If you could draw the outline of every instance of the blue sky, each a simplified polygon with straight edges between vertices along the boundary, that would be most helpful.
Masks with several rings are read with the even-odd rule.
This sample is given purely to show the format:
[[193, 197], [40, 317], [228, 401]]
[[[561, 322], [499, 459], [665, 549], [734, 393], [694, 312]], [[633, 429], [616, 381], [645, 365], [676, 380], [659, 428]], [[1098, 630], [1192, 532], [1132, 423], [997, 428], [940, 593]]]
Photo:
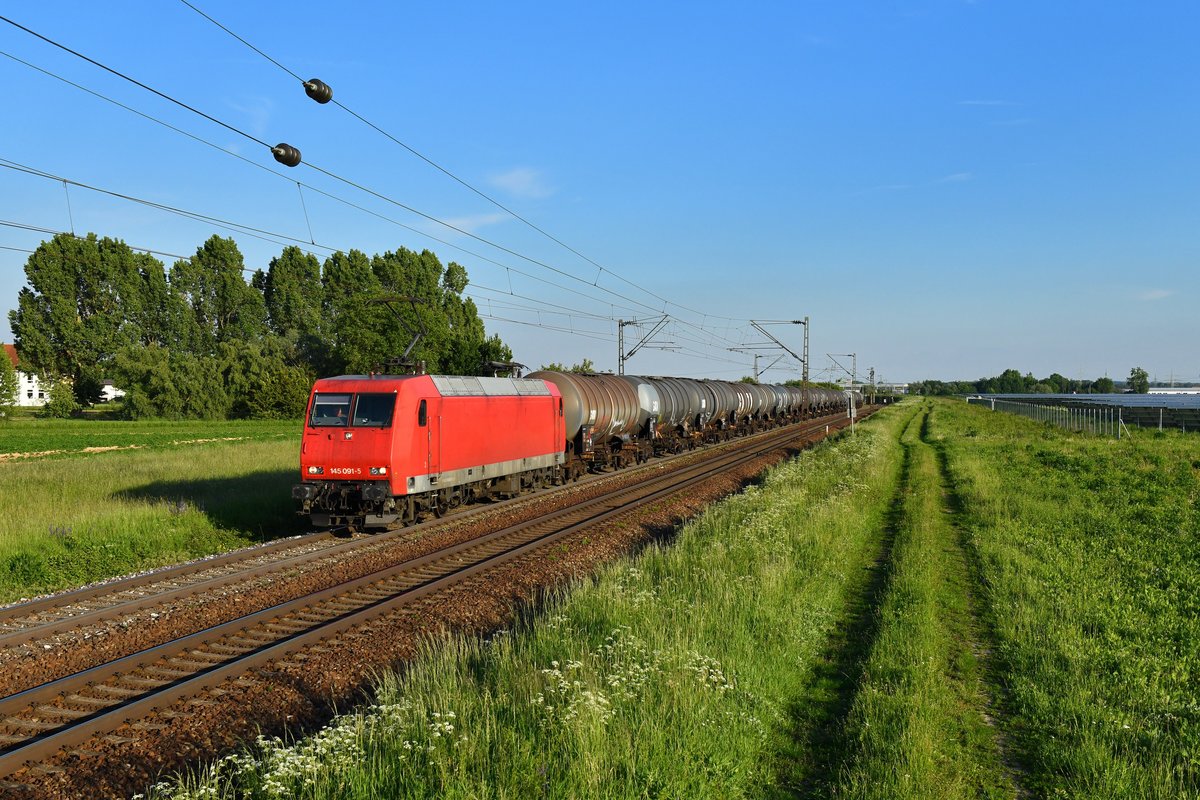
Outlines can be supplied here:
[[[676, 321], [658, 339], [676, 350], [641, 350], [626, 371], [735, 378], [751, 372], [750, 356], [727, 348], [762, 342], [746, 320], [810, 318], [812, 377], [837, 376], [825, 353], [858, 353], [858, 368], [889, 380], [975, 378], [1010, 368], [1075, 377], [1122, 376], [1139, 364], [1155, 377], [1200, 380], [1196, 307], [1200, 276], [1200, 6], [1196, 2], [963, 2], [613, 3], [597, 5], [540, 2], [277, 4], [195, 0], [196, 5], [293, 71], [333, 85], [336, 99], [587, 257], [583, 259], [503, 212], [335, 107], [313, 104], [294, 79], [177, 1], [11, 4], [3, 14], [270, 144], [287, 142], [301, 148], [307, 165], [290, 170], [274, 163], [267, 149], [0, 22], [0, 49], [244, 156], [257, 168], [0, 56], [6, 113], [0, 127], [0, 157], [53, 175], [304, 240], [322, 258], [332, 248], [427, 248], [467, 266], [480, 309], [526, 365], [591, 358], [600, 369], [616, 369], [616, 318], [648, 319], [665, 307]], [[234, 236], [251, 267], [265, 266], [285, 240], [266, 241], [9, 169], [0, 169], [0, 221], [119, 237], [134, 246], [186, 256], [213, 232]], [[0, 224], [0, 260], [0, 340], [11, 340], [6, 313], [24, 282], [23, 261], [44, 235]], [[520, 254], [500, 251], [315, 172], [310, 163]], [[798, 352], [802, 329], [783, 325], [769, 330]], [[787, 359], [764, 376], [774, 381], [799, 376]], [[386, 217], [388, 222], [317, 193], [317, 188]]]

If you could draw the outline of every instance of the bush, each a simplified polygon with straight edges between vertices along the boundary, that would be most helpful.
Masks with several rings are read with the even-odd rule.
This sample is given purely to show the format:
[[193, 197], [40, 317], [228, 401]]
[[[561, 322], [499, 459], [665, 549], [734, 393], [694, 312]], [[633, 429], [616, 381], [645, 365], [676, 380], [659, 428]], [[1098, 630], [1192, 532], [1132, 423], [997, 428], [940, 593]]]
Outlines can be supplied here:
[[69, 382], [60, 380], [51, 385], [49, 400], [40, 412], [39, 416], [50, 418], [69, 418], [78, 414], [83, 409], [75, 397], [73, 388]]

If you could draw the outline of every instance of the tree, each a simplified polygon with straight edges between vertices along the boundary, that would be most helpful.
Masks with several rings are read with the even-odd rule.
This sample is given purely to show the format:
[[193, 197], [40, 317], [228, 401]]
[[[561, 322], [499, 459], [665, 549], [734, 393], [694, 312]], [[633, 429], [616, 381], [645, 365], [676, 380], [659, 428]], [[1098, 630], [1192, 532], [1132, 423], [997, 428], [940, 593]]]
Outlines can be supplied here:
[[497, 361], [508, 362], [512, 360], [512, 352], [496, 335], [488, 336], [473, 299], [462, 297], [469, 282], [465, 268], [454, 262], [449, 262], [442, 277], [442, 310], [449, 325], [449, 338], [446, 351], [442, 359], [442, 369], [448, 374], [477, 374], [482, 364]]
[[1096, 380], [1091, 387], [1096, 393], [1107, 394], [1115, 392], [1115, 382], [1110, 378], [1106, 376]]
[[148, 257], [136, 254], [121, 241], [88, 234], [84, 239], [61, 233], [39, 246], [27, 261], [25, 269], [28, 286], [19, 290], [17, 310], [10, 312], [10, 321], [23, 366], [50, 384], [66, 377], [78, 403], [89, 404], [99, 400], [104, 374], [118, 349], [141, 340], [147, 307], [142, 269]]
[[584, 358], [582, 363], [574, 364], [568, 368], [563, 366], [561, 363], [553, 362], [547, 365], [544, 365], [539, 369], [547, 371], [567, 372], [578, 373], [591, 373], [595, 372], [594, 364], [590, 359]]
[[152, 346], [147, 348], [129, 347], [117, 354], [114, 365], [114, 377], [126, 392], [122, 408], [123, 414], [129, 419], [152, 418], [183, 419], [188, 418], [217, 419], [227, 417], [232, 406], [217, 358]]
[[260, 342], [244, 342], [224, 343], [220, 345], [219, 359], [223, 383], [230, 401], [230, 412], [235, 416], [258, 418], [285, 418], [302, 416], [314, 376], [303, 366], [289, 363], [290, 344], [280, 337], [270, 336]]
[[321, 357], [322, 345], [320, 338], [323, 296], [321, 277], [321, 265], [317, 258], [294, 246], [289, 246], [277, 257], [272, 259], [266, 273], [256, 273], [255, 284], [261, 283], [269, 325], [271, 332], [287, 340], [307, 363], [314, 363]]
[[1127, 390], [1133, 393], [1148, 393], [1149, 389], [1149, 377], [1147, 372], [1138, 366], [1131, 369], [1127, 384]]
[[19, 381], [16, 371], [9, 358], [7, 353], [0, 350], [0, 418], [6, 419], [11, 416], [13, 410], [16, 406], [18, 401]]
[[[428, 372], [448, 372], [445, 362], [450, 350], [451, 326], [444, 309], [443, 266], [432, 251], [425, 250], [420, 253], [402, 247], [394, 251], [375, 256], [370, 263], [383, 295], [415, 298], [416, 302], [394, 304], [391, 310], [381, 309], [387, 313], [379, 328], [384, 338], [384, 351], [379, 354], [378, 362], [400, 356], [412, 341], [412, 330], [420, 330], [424, 334], [409, 356], [409, 360], [425, 362]], [[477, 362], [469, 365], [466, 371], [473, 373], [478, 366]], [[462, 274], [465, 286], [465, 269]]]
[[59, 379], [54, 382], [50, 389], [48, 402], [40, 409], [39, 415], [48, 418], [68, 418], [81, 411], [81, 405], [77, 400], [73, 388], [67, 379]]
[[265, 335], [267, 314], [263, 295], [243, 279], [244, 260], [234, 241], [214, 235], [203, 244], [192, 258], [178, 260], [171, 269], [170, 286], [185, 297], [195, 324], [190, 351], [199, 354], [214, 354], [218, 343], [233, 341], [255, 341]]
[[1014, 369], [1006, 369], [998, 378], [994, 379], [994, 387], [990, 391], [1009, 394], [1022, 393], [1026, 391], [1025, 381], [1018, 371]]
[[328, 257], [322, 266], [323, 306], [323, 340], [327, 348], [324, 361], [314, 365], [318, 374], [366, 373], [379, 363], [385, 351], [385, 343], [379, 329], [388, 310], [369, 305], [368, 300], [379, 296], [382, 292], [379, 282], [372, 270], [370, 260], [362, 251], [352, 250], [347, 253], [337, 252]]
[[1069, 394], [1072, 389], [1072, 383], [1070, 379], [1056, 372], [1040, 382], [1050, 387], [1053, 393]]

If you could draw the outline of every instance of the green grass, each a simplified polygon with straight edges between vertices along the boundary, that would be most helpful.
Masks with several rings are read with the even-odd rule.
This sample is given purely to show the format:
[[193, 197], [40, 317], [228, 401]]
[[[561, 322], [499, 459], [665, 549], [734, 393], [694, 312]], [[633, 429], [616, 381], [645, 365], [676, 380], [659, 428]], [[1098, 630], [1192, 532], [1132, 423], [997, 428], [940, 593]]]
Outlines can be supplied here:
[[530, 797], [657, 797], [712, 798], [762, 797], [804, 780], [795, 745], [800, 723], [795, 704], [813, 682], [831, 633], [863, 586], [868, 569], [880, 552], [880, 532], [896, 490], [899, 413], [892, 413], [772, 471], [764, 484], [718, 505], [684, 528], [676, 542], [614, 565], [548, 605], [542, 618], [487, 643], [457, 640], [434, 646], [406, 676], [384, 679], [375, 707], [340, 719], [322, 733], [291, 748], [263, 740], [254, 753], [230, 758], [175, 791], [176, 796], [525, 798]]
[[[23, 434], [25, 443], [153, 442], [144, 449], [0, 462], [0, 603], [225, 550], [300, 531], [289, 491], [297, 477], [299, 426], [288, 435], [278, 423], [242, 423], [214, 428], [194, 424], [59, 422], [39, 421], [36, 432]], [[179, 444], [170, 442], [219, 438], [238, 434], [239, 441]]]
[[903, 480], [892, 523], [896, 530], [892, 548], [890, 581], [879, 611], [879, 626], [866, 659], [843, 735], [846, 752], [832, 795], [851, 798], [913, 798], [1012, 797], [1015, 792], [1004, 774], [994, 732], [982, 714], [989, 704], [976, 652], [983, 634], [973, 614], [971, 578], [958, 529], [954, 526], [936, 451], [923, 440], [929, 413], [927, 404], [906, 426], [900, 441], [905, 449]]
[[1038, 795], [1086, 798], [1175, 798], [1200, 796], [1200, 517], [1200, 439], [1195, 434], [1145, 433], [1120, 441], [1064, 432], [1021, 418], [947, 402], [936, 407], [931, 428], [960, 498], [995, 634], [999, 677], [1005, 687], [1006, 727], [1021, 755], [1028, 787]]
[[188, 446], [208, 440], [271, 441], [298, 437], [301, 421], [251, 421], [247, 420], [219, 421], [147, 421], [69, 420], [41, 419], [26, 415], [0, 423], [0, 464], [18, 460], [10, 454], [34, 454], [37, 459], [72, 457], [86, 454], [84, 448], [112, 448], [169, 449]]
[[548, 603], [543, 614], [490, 642], [432, 642], [409, 673], [384, 677], [375, 703], [290, 746], [271, 739], [156, 794], [175, 797], [448, 798], [603, 797], [910, 797], [1197, 798], [1200, 786], [1200, 437], [1169, 432], [1119, 441], [1058, 430], [1032, 421], [950, 401], [905, 403], [861, 425], [858, 435], [826, 444], [771, 472], [763, 485], [715, 506], [681, 532], [677, 542], [619, 563]]

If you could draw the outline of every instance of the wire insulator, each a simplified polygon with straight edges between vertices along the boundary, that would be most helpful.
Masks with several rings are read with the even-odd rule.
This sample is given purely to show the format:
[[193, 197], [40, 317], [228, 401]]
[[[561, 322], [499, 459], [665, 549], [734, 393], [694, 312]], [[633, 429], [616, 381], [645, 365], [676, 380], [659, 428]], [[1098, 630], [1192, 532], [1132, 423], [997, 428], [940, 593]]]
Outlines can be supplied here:
[[305, 91], [308, 97], [321, 104], [329, 103], [333, 96], [333, 92], [332, 88], [319, 79], [314, 78], [304, 83]]
[[270, 149], [276, 161], [290, 167], [294, 167], [301, 163], [301, 152], [296, 148], [285, 143], [281, 143]]

